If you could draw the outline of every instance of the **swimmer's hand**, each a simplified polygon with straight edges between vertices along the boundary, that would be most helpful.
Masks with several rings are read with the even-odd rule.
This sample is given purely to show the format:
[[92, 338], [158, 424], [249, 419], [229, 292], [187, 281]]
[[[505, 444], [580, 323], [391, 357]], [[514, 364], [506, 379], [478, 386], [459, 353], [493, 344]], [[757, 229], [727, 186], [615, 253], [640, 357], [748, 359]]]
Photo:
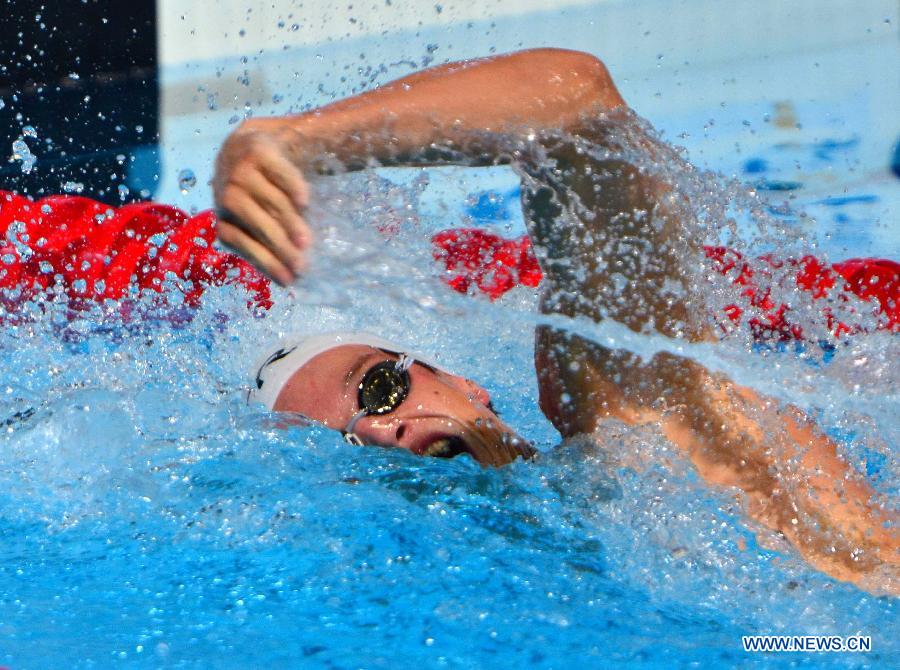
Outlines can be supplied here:
[[559, 49], [538, 49], [438, 66], [300, 115], [245, 121], [225, 142], [219, 154], [213, 188], [221, 220], [218, 237], [279, 283], [289, 284], [301, 270], [312, 237], [302, 215], [309, 198], [303, 170], [328, 173], [332, 163], [346, 170], [360, 170], [370, 166], [491, 165], [507, 162], [520, 145], [534, 142], [538, 130], [585, 132], [584, 120], [625, 105], [602, 62], [590, 54]]
[[288, 134], [279, 119], [246, 120], [227, 138], [217, 156], [213, 190], [218, 220], [217, 236], [219, 240], [245, 258], [258, 269], [281, 285], [290, 285], [305, 268], [307, 252], [313, 239], [303, 213], [308, 204], [309, 189], [301, 171], [289, 158]]

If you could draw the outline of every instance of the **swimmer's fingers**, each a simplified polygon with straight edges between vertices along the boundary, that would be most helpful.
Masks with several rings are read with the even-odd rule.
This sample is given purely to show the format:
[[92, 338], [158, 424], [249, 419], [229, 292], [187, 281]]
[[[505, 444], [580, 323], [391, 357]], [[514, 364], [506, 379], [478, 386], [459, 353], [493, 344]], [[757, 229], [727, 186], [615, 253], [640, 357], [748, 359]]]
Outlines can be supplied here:
[[280, 223], [286, 235], [297, 249], [302, 251], [310, 246], [312, 237], [311, 231], [292, 200], [277, 184], [273, 183], [261, 172], [254, 172], [246, 178], [246, 189], [253, 197], [255, 201]]
[[234, 217], [230, 222], [239, 226], [247, 233], [263, 245], [284, 264], [291, 268], [297, 266], [298, 271], [302, 261], [302, 252], [293, 245], [288, 238], [284, 229], [276, 218], [266, 211], [265, 207], [259, 203], [250, 191], [243, 189], [235, 189], [232, 193], [227, 194], [223, 202], [225, 209]]
[[301, 170], [280, 151], [267, 151], [260, 161], [260, 168], [265, 176], [280, 190], [288, 196], [298, 210], [303, 211], [309, 204], [309, 188]]
[[[291, 138], [277, 128], [272, 128], [272, 120], [252, 120], [246, 122], [225, 141], [216, 161], [216, 173], [213, 183], [216, 206], [234, 215], [228, 222], [236, 225], [263, 245], [284, 264], [290, 266], [292, 259], [284, 257], [292, 249], [297, 252], [309, 246], [312, 238], [309, 228], [302, 216], [302, 210], [308, 203], [308, 188], [301, 171], [287, 156], [286, 151], [290, 149]], [[282, 234], [275, 233], [271, 226], [273, 220]], [[259, 215], [261, 209], [266, 216]]]
[[236, 224], [263, 246], [280, 261], [290, 268], [293, 274], [297, 275], [303, 268], [304, 263], [303, 250], [295, 247], [288, 238], [284, 228], [278, 218], [270, 214], [258, 201], [248, 194], [240, 194], [237, 199], [237, 209], [233, 211], [237, 218]]
[[294, 272], [274, 255], [262, 244], [236, 225], [224, 220], [220, 219], [218, 223], [217, 232], [218, 239], [225, 245], [235, 251], [262, 272], [284, 286], [289, 285], [294, 279]]

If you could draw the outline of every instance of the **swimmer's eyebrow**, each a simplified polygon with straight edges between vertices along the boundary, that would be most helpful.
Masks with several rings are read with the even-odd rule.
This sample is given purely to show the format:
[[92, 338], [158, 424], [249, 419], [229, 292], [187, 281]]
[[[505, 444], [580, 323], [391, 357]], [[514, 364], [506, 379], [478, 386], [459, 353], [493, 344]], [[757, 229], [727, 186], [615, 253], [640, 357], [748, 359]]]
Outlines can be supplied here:
[[375, 356], [380, 350], [374, 348], [374, 350], [363, 353], [352, 365], [346, 377], [346, 385], [349, 385], [360, 373], [367, 362]]
[[[413, 357], [413, 361], [415, 365], [418, 365], [430, 372], [436, 374], [438, 370], [429, 364], [419, 360]], [[397, 352], [385, 349], [378, 348], [379, 350], [386, 354], [400, 358], [401, 354]]]

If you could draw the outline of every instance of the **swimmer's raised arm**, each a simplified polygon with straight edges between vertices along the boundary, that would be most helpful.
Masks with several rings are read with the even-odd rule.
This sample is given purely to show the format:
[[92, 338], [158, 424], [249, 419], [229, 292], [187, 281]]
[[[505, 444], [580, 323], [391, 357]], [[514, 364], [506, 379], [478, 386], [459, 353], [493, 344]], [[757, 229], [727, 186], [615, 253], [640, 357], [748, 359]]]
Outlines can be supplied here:
[[300, 115], [246, 121], [227, 139], [219, 154], [213, 187], [216, 205], [220, 213], [219, 238], [281, 284], [288, 284], [303, 268], [303, 255], [310, 243], [310, 232], [301, 214], [308, 201], [304, 174], [329, 172], [336, 165], [351, 170], [376, 165], [450, 164], [487, 165], [510, 161], [508, 139], [547, 129], [573, 132], [600, 112], [625, 105], [603, 64], [591, 54], [557, 49], [540, 49], [445, 65], [425, 70], [373, 90]]
[[[564, 437], [596, 433], [607, 419], [658, 426], [669, 441], [687, 455], [707, 482], [743, 491], [747, 514], [789, 540], [808, 562], [837, 579], [850, 581], [875, 592], [900, 593], [900, 538], [897, 515], [839, 455], [835, 443], [803, 412], [710, 371], [692, 358], [663, 353], [644, 359], [626, 350], [617, 350], [565, 331], [543, 326], [538, 329], [535, 356], [542, 410]], [[689, 202], [653, 168], [654, 161], [665, 160], [666, 148], [643, 132], [643, 126], [629, 115], [608, 115], [602, 123], [545, 141], [543, 164], [525, 161], [519, 167], [526, 175], [523, 191], [524, 216], [545, 274], [542, 311], [600, 322], [610, 318], [640, 334], [655, 332], [673, 339], [693, 342], [716, 339], [708, 326], [708, 308], [690, 275], [702, 255]], [[638, 152], [621, 152], [617, 133], [624, 133]]]

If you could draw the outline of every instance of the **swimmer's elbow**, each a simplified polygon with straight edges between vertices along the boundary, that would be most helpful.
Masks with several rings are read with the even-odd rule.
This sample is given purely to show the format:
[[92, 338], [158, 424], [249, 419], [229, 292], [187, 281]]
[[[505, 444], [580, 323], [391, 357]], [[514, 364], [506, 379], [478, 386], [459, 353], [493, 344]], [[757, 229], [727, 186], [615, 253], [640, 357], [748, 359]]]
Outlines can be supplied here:
[[605, 64], [598, 58], [590, 54], [574, 52], [578, 53], [577, 66], [578, 77], [585, 82], [587, 90], [587, 101], [592, 108], [611, 109], [626, 105], [614, 83], [611, 75]]
[[606, 110], [624, 106], [625, 103], [618, 91], [608, 69], [602, 60], [593, 54], [580, 51], [556, 48], [541, 48], [525, 52], [549, 73], [560, 76], [572, 90], [574, 99], [587, 111]]

